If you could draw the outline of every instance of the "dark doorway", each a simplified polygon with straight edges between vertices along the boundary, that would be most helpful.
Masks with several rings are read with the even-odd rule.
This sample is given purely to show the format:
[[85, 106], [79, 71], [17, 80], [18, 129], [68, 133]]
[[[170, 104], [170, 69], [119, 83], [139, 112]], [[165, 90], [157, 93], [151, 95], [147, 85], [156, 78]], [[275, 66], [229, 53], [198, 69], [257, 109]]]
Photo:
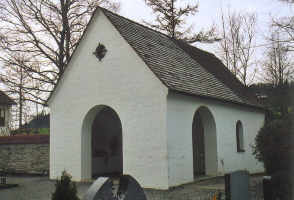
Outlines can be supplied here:
[[118, 116], [114, 110], [109, 107], [105, 106], [97, 113], [93, 122], [91, 130], [92, 134], [92, 177], [97, 178], [97, 177], [106, 176], [106, 177], [119, 175], [123, 173], [123, 164], [122, 141], [122, 129], [121, 122]]
[[197, 111], [194, 117], [192, 128], [192, 132], [193, 150], [193, 163], [194, 177], [205, 175], [205, 149], [204, 132], [204, 128], [203, 124], [199, 111]]

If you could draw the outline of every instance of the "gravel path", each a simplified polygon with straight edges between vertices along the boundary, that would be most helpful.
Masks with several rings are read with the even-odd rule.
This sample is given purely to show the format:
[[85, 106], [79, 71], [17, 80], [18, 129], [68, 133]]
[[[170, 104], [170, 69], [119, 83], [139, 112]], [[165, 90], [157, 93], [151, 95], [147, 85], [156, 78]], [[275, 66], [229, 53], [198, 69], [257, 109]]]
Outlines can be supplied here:
[[[19, 186], [14, 188], [0, 190], [0, 200], [50, 200], [53, 192], [55, 188], [55, 182], [48, 179], [48, 177], [8, 177], [8, 183], [13, 184], [19, 184]], [[172, 188], [168, 191], [162, 191], [147, 189], [145, 191], [148, 200], [188, 200], [209, 199], [207, 198], [199, 198], [202, 197], [207, 197], [213, 195], [215, 192], [220, 191], [224, 194], [224, 180], [222, 176], [218, 178], [212, 179], [180, 186], [175, 188]], [[90, 186], [90, 183], [78, 183], [77, 186], [78, 191], [78, 195], [80, 198], [84, 196], [85, 193]], [[251, 177], [251, 193], [255, 188], [255, 182], [261, 179], [258, 177]]]
[[[47, 177], [9, 177], [8, 179], [8, 183], [11, 184], [19, 184], [19, 186], [14, 188], [0, 190], [0, 200], [49, 200], [51, 199], [51, 195], [53, 192], [55, 188], [54, 181], [50, 181]], [[79, 196], [83, 196], [86, 190], [87, 190], [90, 185], [89, 183], [78, 183], [77, 186]]]

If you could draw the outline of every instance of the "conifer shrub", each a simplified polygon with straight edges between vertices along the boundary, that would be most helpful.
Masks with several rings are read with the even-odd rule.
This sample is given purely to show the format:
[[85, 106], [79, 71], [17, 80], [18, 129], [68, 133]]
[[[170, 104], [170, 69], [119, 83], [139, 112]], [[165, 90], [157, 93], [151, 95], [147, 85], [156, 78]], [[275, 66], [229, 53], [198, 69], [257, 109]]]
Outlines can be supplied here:
[[254, 154], [256, 158], [260, 161], [264, 163], [264, 166], [268, 175], [271, 175], [276, 172], [281, 171], [286, 171], [291, 170], [291, 164], [292, 158], [294, 151], [294, 140], [293, 142], [294, 137], [293, 120], [291, 117], [288, 117], [283, 119], [274, 120], [265, 124], [260, 130], [255, 140], [255, 145]]
[[263, 162], [267, 175], [271, 175], [271, 185], [269, 189], [274, 199], [287, 200], [292, 200], [293, 198], [294, 180], [293, 176], [294, 170], [294, 162], [293, 158], [294, 154], [294, 133], [293, 116], [289, 115], [284, 118], [271, 121], [266, 123], [260, 130], [255, 140], [254, 155], [259, 161]]
[[71, 180], [71, 176], [67, 173], [64, 170], [61, 177], [61, 178], [56, 181], [55, 187], [55, 191], [52, 195], [52, 200], [79, 200], [78, 196], [77, 195], [77, 191], [76, 184]]

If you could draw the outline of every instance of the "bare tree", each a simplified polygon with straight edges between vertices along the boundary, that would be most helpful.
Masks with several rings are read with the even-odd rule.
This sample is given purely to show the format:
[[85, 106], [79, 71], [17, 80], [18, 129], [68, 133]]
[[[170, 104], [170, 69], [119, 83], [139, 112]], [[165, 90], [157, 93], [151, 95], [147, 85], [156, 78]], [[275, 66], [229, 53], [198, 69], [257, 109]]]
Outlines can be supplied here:
[[273, 19], [273, 27], [279, 28], [278, 29], [282, 37], [278, 37], [279, 41], [276, 40], [277, 38], [273, 38], [272, 42], [281, 42], [285, 44], [285, 50], [290, 51], [294, 51], [294, 17], [293, 16], [289, 17], [286, 17], [278, 19]]
[[185, 17], [194, 16], [198, 11], [198, 3], [190, 4], [183, 6], [179, 5], [179, 1], [175, 0], [144, 0], [147, 5], [152, 8], [153, 12], [157, 15], [156, 21], [155, 23], [151, 23], [144, 21], [150, 27], [165, 33], [169, 35], [170, 37], [178, 39], [182, 39], [190, 43], [201, 42], [212, 42], [220, 40], [216, 35], [216, 30], [213, 25], [208, 31], [201, 31], [197, 33], [194, 33], [192, 25], [185, 28], [186, 22]]
[[[25, 122], [25, 117], [30, 113], [27, 113], [29, 105], [29, 101], [34, 101], [32, 95], [36, 95], [30, 89], [34, 87], [32, 80], [31, 75], [21, 67], [17, 65], [8, 64], [10, 65], [4, 65], [4, 67], [3, 67], [0, 78], [2, 83], [5, 85], [6, 93], [16, 102], [18, 106], [16, 108], [18, 109], [13, 109], [13, 114], [12, 112], [13, 119], [11, 120], [17, 121], [18, 127], [22, 127], [23, 122]], [[15, 55], [14, 60], [14, 62], [21, 64], [26, 62], [26, 58], [20, 55]]]
[[[294, 51], [294, 16], [292, 15], [293, 16], [288, 16], [272, 19], [272, 26], [275, 28], [277, 28], [280, 34], [279, 41], [276, 40], [272, 42], [281, 42], [285, 44], [284, 48], [288, 51]], [[294, 5], [294, 0], [279, 0], [279, 1], [287, 3], [290, 5]], [[274, 38], [272, 39], [277, 39], [278, 38]]]
[[278, 41], [281, 40], [280, 39], [279, 32], [274, 31], [271, 35], [271, 36], [268, 40], [272, 41], [276, 41], [278, 42], [272, 42], [271, 46], [269, 46], [266, 50], [265, 55], [266, 55], [265, 59], [263, 63], [264, 81], [273, 84], [274, 87], [284, 85], [286, 82], [294, 80], [294, 71], [293, 62], [291, 59], [290, 52], [289, 52], [286, 44]]
[[223, 12], [222, 17], [222, 26], [220, 31], [222, 38], [219, 46], [220, 46], [221, 57], [226, 66], [230, 69], [235, 76], [240, 79], [242, 83], [246, 86], [253, 80], [255, 72], [254, 73], [250, 73], [251, 68], [254, 64], [253, 58], [256, 33], [256, 24], [257, 18], [255, 14], [247, 13], [232, 13], [228, 12], [226, 16]]
[[[36, 84], [26, 88], [26, 92], [29, 92], [30, 97], [27, 101], [31, 101], [41, 104], [45, 104], [48, 96], [63, 73], [70, 59], [74, 49], [75, 49], [83, 33], [92, 13], [97, 5], [104, 6], [116, 10], [119, 8], [119, 4], [110, 0], [62, 0], [58, 1], [52, 0], [2, 0], [0, 3], [0, 51], [1, 49], [0, 60], [5, 67], [16, 66], [22, 69], [22, 72], [30, 77]], [[15, 59], [17, 53], [26, 58], [24, 62], [19, 59]], [[43, 94], [38, 94], [39, 91]], [[3, 72], [0, 73], [4, 76]]]
[[280, 1], [288, 3], [294, 3], [294, 0], [280, 0]]

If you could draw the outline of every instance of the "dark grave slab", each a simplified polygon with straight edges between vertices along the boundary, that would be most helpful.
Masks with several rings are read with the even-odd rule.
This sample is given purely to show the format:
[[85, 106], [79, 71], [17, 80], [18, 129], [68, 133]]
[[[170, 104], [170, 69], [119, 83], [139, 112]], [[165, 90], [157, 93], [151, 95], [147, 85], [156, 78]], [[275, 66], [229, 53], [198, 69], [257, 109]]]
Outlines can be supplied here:
[[132, 200], [147, 200], [144, 191], [138, 182], [132, 177], [128, 175], [123, 175], [119, 177], [105, 178], [99, 178], [95, 181], [87, 192], [84, 198], [84, 200]]

